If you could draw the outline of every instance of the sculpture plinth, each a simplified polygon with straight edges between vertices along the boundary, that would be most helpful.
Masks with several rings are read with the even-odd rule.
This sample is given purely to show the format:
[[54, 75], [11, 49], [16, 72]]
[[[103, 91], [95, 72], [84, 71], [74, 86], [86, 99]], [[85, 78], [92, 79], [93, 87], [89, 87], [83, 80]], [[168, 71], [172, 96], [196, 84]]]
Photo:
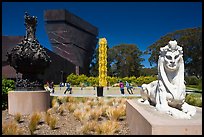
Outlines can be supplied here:
[[40, 74], [44, 73], [44, 71], [49, 65], [51, 61], [49, 57], [44, 49], [39, 43], [35, 36], [36, 27], [37, 21], [37, 17], [30, 17], [26, 12], [24, 18], [25, 18], [26, 34], [26, 35], [22, 41], [8, 53], [7, 54], [8, 59], [7, 60], [11, 66], [15, 69], [18, 74], [19, 72], [23, 74], [22, 79], [17, 78], [16, 83], [16, 89], [14, 90], [23, 90], [27, 91], [40, 90], [44, 90], [42, 81], [37, 78], [37, 75]]
[[43, 90], [44, 91], [40, 90], [42, 91], [29, 91], [31, 92], [23, 91], [14, 92], [16, 91], [10, 91], [8, 94], [8, 113], [12, 115], [14, 115], [18, 113], [22, 113], [20, 114], [25, 115], [31, 114], [35, 112], [46, 112], [47, 110], [50, 106], [50, 93]]
[[197, 111], [197, 112], [192, 118], [187, 120], [185, 119], [178, 119], [155, 110], [154, 106], [144, 104], [139, 102], [138, 100], [128, 100], [126, 103], [126, 117], [128, 125], [129, 128], [132, 135], [202, 135], [202, 108], [196, 107]]

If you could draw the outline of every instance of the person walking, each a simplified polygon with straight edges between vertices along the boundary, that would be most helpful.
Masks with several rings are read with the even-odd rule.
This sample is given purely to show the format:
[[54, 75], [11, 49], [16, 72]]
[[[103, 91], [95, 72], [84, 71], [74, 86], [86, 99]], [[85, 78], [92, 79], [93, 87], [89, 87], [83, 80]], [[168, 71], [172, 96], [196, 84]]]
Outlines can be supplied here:
[[121, 80], [119, 84], [120, 90], [122, 95], [124, 95], [124, 84]]
[[127, 90], [129, 94], [133, 94], [132, 87], [126, 80], [126, 84]]
[[51, 88], [50, 92], [52, 93], [56, 92], [54, 90], [54, 82], [52, 81], [49, 85], [50, 90]]
[[65, 91], [64, 92], [65, 95], [67, 91], [71, 92], [69, 93], [72, 94], [72, 89], [70, 83], [66, 83], [66, 87], [67, 87]]
[[60, 89], [61, 91], [62, 83], [61, 81], [59, 85]]
[[47, 81], [45, 86], [45, 90], [50, 92], [51, 88], [50, 90], [50, 85], [48, 81]]

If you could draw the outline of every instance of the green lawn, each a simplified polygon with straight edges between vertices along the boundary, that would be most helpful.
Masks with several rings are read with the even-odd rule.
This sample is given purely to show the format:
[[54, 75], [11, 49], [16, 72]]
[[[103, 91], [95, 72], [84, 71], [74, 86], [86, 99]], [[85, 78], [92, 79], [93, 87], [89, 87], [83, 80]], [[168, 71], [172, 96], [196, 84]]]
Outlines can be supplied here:
[[186, 89], [189, 90], [193, 90], [198, 92], [202, 92], [203, 91], [197, 88], [186, 86]]

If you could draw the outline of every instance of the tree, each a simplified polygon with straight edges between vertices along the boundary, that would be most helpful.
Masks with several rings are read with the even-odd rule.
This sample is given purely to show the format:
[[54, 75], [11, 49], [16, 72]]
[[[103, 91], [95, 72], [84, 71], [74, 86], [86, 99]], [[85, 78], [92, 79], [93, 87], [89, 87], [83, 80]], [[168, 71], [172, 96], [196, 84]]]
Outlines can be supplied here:
[[108, 66], [109, 64], [108, 75], [111, 76], [123, 77], [130, 76], [139, 76], [140, 74], [140, 69], [144, 66], [140, 63], [145, 59], [141, 58], [142, 53], [136, 45], [132, 44], [119, 44], [121, 45], [114, 46], [108, 50]]
[[[141, 58], [142, 53], [136, 45], [132, 44], [122, 44], [114, 46], [111, 48], [108, 47], [108, 55], [107, 62], [108, 76], [122, 77], [129, 76], [140, 76], [140, 71], [143, 66], [141, 63], [141, 62], [145, 59]], [[98, 48], [97, 48], [94, 53], [92, 61], [90, 65], [90, 75], [95, 77], [98, 76]]]
[[158, 74], [158, 70], [157, 67], [153, 67], [151, 68], [142, 68], [141, 71], [141, 75], [144, 76], [154, 76]]
[[149, 59], [148, 60], [150, 63], [150, 65], [156, 64], [157, 66], [160, 48], [166, 45], [167, 45], [170, 40], [177, 40], [178, 45], [182, 47], [183, 47], [184, 54], [184, 58], [185, 70], [186, 74], [190, 75], [194, 75], [198, 77], [202, 77], [202, 34], [202, 30], [199, 26], [198, 28], [191, 28], [180, 30], [178, 30], [172, 33], [166, 34], [168, 35], [163, 36], [157, 41], [146, 49], [145, 54], [149, 54], [151, 55]]
[[99, 59], [98, 61], [99, 51], [99, 50], [100, 49], [96, 48], [92, 58], [92, 60], [90, 64], [90, 67], [89, 72], [90, 76], [97, 77], [99, 73], [98, 70], [99, 64], [98, 63]]

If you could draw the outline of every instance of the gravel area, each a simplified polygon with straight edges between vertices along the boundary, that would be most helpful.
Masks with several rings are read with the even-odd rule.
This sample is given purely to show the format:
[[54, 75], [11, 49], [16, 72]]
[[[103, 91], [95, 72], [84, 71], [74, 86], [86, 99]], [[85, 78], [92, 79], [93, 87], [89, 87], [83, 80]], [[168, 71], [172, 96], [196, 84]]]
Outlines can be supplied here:
[[[79, 130], [78, 132], [78, 128], [82, 126], [81, 125], [79, 121], [75, 120], [75, 119], [72, 113], [69, 113], [65, 114], [62, 116], [58, 114], [53, 114], [56, 115], [58, 120], [56, 126], [57, 127], [53, 130], [51, 130], [49, 126], [45, 123], [43, 116], [43, 112], [40, 124], [37, 126], [37, 130], [35, 131], [34, 132], [35, 135], [74, 135], [81, 134]], [[28, 115], [22, 115], [22, 117], [20, 123], [18, 123], [18, 125], [21, 130], [23, 135], [30, 135], [30, 132], [28, 127], [30, 119], [30, 116]], [[4, 110], [3, 112], [2, 110], [2, 126], [3, 124], [3, 123], [11, 121], [15, 121], [13, 115], [8, 114], [8, 110]]]
[[[82, 123], [75, 118], [73, 114], [67, 111], [65, 111], [62, 116], [58, 113], [52, 113], [57, 117], [57, 121], [56, 128], [53, 130], [51, 129], [44, 120], [44, 117], [45, 113], [41, 113], [41, 118], [40, 123], [37, 127], [37, 130], [34, 131], [34, 134], [37, 135], [83, 135], [82, 130], [81, 132]], [[25, 135], [29, 135], [31, 134], [28, 127], [30, 119], [30, 116], [28, 115], [22, 115], [21, 120], [19, 123], [17, 123], [18, 126], [21, 131], [21, 134]], [[113, 134], [114, 135], [130, 135], [130, 131], [127, 124], [125, 117], [124, 119], [119, 121], [120, 129], [119, 131]], [[2, 110], [2, 126], [10, 121], [15, 121], [13, 115], [8, 114], [8, 110]]]

